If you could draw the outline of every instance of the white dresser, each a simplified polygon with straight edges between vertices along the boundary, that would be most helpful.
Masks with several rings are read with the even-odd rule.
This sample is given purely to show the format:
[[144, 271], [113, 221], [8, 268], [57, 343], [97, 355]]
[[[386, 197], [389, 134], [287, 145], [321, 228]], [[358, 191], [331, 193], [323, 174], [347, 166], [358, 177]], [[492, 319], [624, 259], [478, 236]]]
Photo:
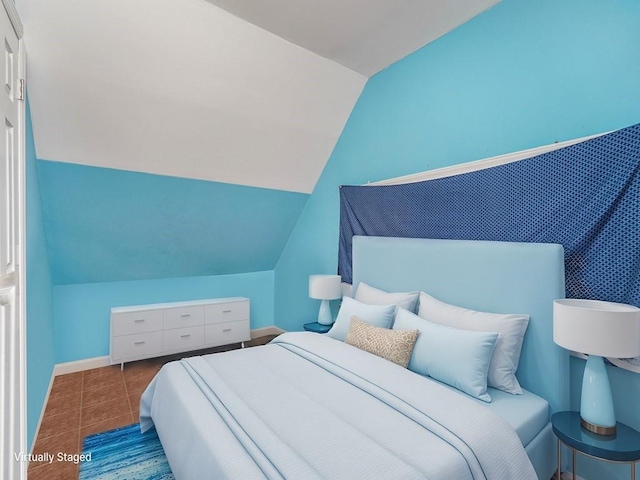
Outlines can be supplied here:
[[110, 342], [110, 363], [114, 364], [177, 353], [242, 342], [250, 340], [250, 299], [242, 297], [227, 298], [111, 308]]

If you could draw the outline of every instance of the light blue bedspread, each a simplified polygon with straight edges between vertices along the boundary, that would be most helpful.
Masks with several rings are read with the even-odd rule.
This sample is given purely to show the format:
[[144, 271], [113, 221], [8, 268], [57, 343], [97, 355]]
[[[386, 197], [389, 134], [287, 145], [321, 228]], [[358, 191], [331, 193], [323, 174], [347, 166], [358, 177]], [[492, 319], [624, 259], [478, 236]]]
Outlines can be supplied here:
[[165, 365], [144, 393], [141, 401], [140, 419], [143, 432], [155, 424], [175, 477], [179, 480], [232, 479], [378, 479], [533, 480], [537, 478], [518, 436], [505, 420], [462, 395], [387, 361], [325, 336], [305, 332], [285, 333], [266, 346], [186, 359]]

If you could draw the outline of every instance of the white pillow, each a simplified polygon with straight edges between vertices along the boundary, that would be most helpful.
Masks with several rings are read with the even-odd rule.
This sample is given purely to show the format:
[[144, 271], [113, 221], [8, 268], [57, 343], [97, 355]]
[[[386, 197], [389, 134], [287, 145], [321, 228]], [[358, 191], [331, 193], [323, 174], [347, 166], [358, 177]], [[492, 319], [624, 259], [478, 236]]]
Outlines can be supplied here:
[[418, 300], [419, 293], [418, 291], [410, 292], [398, 292], [390, 293], [371, 286], [361, 281], [356, 290], [355, 299], [360, 302], [372, 305], [387, 305], [394, 304], [411, 312], [415, 312], [415, 308]]
[[430, 376], [457, 389], [486, 402], [490, 402], [491, 398], [487, 392], [487, 375], [498, 334], [494, 332], [483, 332], [458, 329], [430, 322], [404, 309], [399, 308], [393, 328], [399, 331], [408, 331], [416, 329], [420, 331], [408, 364], [409, 369], [420, 374]]
[[345, 340], [351, 325], [351, 320], [354, 315], [361, 320], [375, 326], [383, 328], [390, 328], [393, 320], [396, 309], [396, 305], [390, 305], [382, 306], [365, 304], [348, 297], [343, 297], [341, 305], [335, 323], [326, 335], [333, 338], [341, 341]]
[[496, 388], [512, 394], [522, 394], [522, 390], [515, 375], [518, 366], [525, 333], [529, 320], [529, 315], [523, 314], [500, 314], [480, 312], [448, 304], [438, 300], [424, 292], [420, 292], [419, 316], [434, 323], [467, 330], [499, 333], [489, 368], [488, 375], [488, 386]]

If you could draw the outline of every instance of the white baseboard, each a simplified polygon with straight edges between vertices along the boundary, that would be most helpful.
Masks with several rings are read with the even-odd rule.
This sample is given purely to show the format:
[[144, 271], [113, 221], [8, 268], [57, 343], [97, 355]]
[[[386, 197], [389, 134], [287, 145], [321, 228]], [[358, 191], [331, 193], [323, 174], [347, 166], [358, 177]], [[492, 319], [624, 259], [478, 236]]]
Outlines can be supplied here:
[[33, 453], [33, 449], [35, 445], [37, 439], [44, 415], [45, 411], [53, 384], [56, 373], [55, 372], [55, 366], [50, 379], [50, 380], [43, 404], [37, 426], [32, 441], [32, 443], [29, 448], [30, 453]]
[[109, 356], [103, 356], [75, 361], [56, 364], [54, 370], [54, 376], [78, 372], [111, 365], [110, 364]]

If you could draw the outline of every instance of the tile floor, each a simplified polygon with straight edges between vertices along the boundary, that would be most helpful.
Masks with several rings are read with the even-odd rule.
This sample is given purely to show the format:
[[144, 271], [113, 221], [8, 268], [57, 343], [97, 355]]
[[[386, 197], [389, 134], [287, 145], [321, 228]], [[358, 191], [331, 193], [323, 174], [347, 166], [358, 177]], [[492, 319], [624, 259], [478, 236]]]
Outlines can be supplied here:
[[[123, 372], [118, 365], [58, 376], [54, 380], [33, 452], [35, 455], [47, 452], [55, 455], [59, 452], [70, 454], [81, 454], [83, 440], [85, 436], [132, 424], [138, 422], [140, 396], [150, 381], [165, 363], [186, 356], [181, 355], [144, 360], [125, 364]], [[73, 480], [78, 478], [79, 466], [71, 462], [61, 462], [53, 460], [52, 464], [31, 462], [28, 471], [28, 480]], [[247, 346], [263, 345], [276, 336], [263, 336], [246, 343]], [[239, 348], [239, 344], [192, 353], [197, 355]]]

